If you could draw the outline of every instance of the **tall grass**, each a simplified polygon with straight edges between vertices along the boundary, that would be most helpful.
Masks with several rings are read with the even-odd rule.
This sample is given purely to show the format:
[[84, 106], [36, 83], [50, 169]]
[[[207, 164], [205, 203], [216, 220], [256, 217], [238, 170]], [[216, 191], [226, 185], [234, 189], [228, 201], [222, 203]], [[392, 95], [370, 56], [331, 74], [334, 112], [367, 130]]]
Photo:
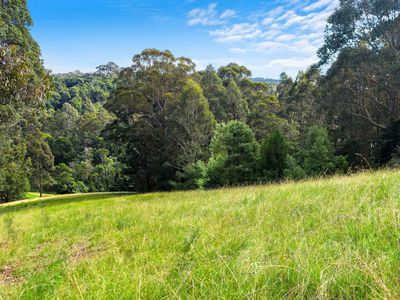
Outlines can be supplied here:
[[159, 193], [146, 195], [102, 194], [54, 197], [39, 201], [24, 202], [0, 206], [0, 297], [6, 299], [233, 299], [287, 299], [378, 298], [394, 299], [400, 297], [400, 172], [383, 171], [352, 176], [278, 185], [189, 192]]

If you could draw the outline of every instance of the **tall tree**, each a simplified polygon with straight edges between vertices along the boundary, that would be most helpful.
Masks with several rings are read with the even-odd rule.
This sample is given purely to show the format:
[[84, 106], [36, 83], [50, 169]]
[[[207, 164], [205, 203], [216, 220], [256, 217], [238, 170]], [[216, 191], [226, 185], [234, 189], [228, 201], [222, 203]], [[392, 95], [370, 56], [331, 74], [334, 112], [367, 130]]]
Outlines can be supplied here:
[[29, 187], [29, 175], [27, 169], [30, 163], [26, 155], [26, 147], [23, 135], [28, 127], [37, 126], [38, 117], [44, 104], [45, 99], [50, 89], [51, 78], [43, 66], [40, 57], [40, 48], [29, 32], [32, 22], [27, 5], [26, 0], [2, 1], [0, 4], [0, 145], [3, 150], [2, 155], [2, 163], [0, 163], [0, 191], [6, 199], [14, 199], [22, 196]]
[[248, 104], [242, 94], [242, 93], [237, 84], [233, 79], [230, 79], [227, 84], [227, 98], [225, 104], [226, 105], [225, 109], [227, 116], [227, 120], [236, 120], [246, 122], [249, 114]]
[[342, 153], [347, 154], [352, 163], [359, 165], [371, 158], [382, 131], [393, 126], [400, 118], [400, 94], [398, 88], [400, 84], [400, 2], [395, 0], [358, 0], [346, 1], [342, 0], [338, 9], [329, 17], [324, 46], [318, 52], [320, 59], [320, 66], [334, 61], [322, 81], [321, 107], [327, 114], [327, 123], [335, 138], [335, 142]]
[[218, 122], [227, 122], [227, 115], [225, 110], [227, 98], [227, 93], [226, 89], [223, 84], [223, 80], [218, 76], [218, 74], [210, 64], [206, 69], [206, 70], [200, 73], [201, 79], [201, 83], [204, 93], [204, 95], [207, 99], [209, 103], [210, 108], [215, 117]]
[[29, 13], [26, 0], [15, 0], [11, 1], [0, 1], [0, 129], [3, 133], [15, 129], [18, 124], [27, 117], [42, 104], [50, 88], [51, 79], [44, 67], [40, 58], [41, 53], [39, 47], [30, 34], [30, 28], [32, 25], [32, 20]]
[[292, 137], [296, 136], [295, 130], [291, 127], [287, 121], [279, 116], [280, 112], [282, 111], [282, 107], [277, 98], [276, 95], [272, 94], [270, 87], [268, 84], [260, 82], [255, 82], [247, 78], [246, 78], [239, 81], [239, 86], [245, 100], [249, 108], [249, 115], [247, 119], [247, 123], [252, 129], [258, 141], [260, 141], [267, 135], [272, 133], [277, 130], [281, 131], [286, 135]]
[[31, 160], [32, 164], [32, 173], [31, 175], [32, 181], [42, 197], [43, 193], [43, 188], [45, 184], [49, 185], [51, 177], [50, 174], [54, 167], [54, 157], [48, 144], [46, 140], [46, 135], [37, 128], [33, 133], [27, 136], [28, 140], [28, 154]]
[[171, 152], [168, 144], [169, 139], [167, 134], [169, 130], [171, 113], [176, 107], [185, 82], [194, 72], [194, 64], [190, 59], [174, 57], [171, 52], [148, 49], [133, 58], [133, 65], [121, 71], [117, 83], [117, 87], [106, 106], [109, 111], [116, 115], [117, 119], [110, 128], [111, 135], [117, 143], [127, 148], [127, 163], [131, 171], [131, 177], [135, 179], [135, 183], [140, 189], [149, 190], [167, 188], [169, 180], [173, 177], [176, 170], [171, 163]]
[[173, 155], [176, 159], [171, 159], [171, 162], [175, 162], [174, 166], [179, 170], [183, 170], [187, 165], [195, 163], [200, 160], [204, 160], [208, 158], [208, 147], [210, 142], [215, 121], [213, 116], [209, 109], [208, 103], [199, 84], [188, 78], [181, 94], [179, 102], [171, 117], [175, 124], [171, 124], [171, 134], [172, 144], [176, 146], [177, 150]]

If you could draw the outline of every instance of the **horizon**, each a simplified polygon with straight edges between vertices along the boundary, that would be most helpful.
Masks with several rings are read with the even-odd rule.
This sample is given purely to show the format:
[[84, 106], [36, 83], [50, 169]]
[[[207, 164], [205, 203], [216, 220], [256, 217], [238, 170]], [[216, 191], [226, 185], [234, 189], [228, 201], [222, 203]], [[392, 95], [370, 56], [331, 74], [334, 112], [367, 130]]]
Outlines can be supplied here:
[[231, 3], [227, 1], [209, 1], [189, 0], [181, 1], [167, 0], [162, 3], [152, 0], [142, 3], [135, 0], [104, 0], [72, 1], [28, 0], [33, 21], [32, 34], [40, 45], [45, 66], [54, 73], [66, 73], [78, 70], [85, 73], [94, 71], [97, 66], [112, 61], [122, 67], [129, 66], [134, 55], [147, 48], [169, 50], [176, 56], [190, 57], [197, 64], [197, 70], [203, 70], [209, 63], [217, 68], [232, 62], [244, 65], [252, 71], [254, 77], [277, 79], [283, 71], [293, 76], [319, 60], [315, 54], [323, 42], [326, 20], [338, 4], [338, 0], [309, 0], [259, 1], [249, 4], [242, 0]]

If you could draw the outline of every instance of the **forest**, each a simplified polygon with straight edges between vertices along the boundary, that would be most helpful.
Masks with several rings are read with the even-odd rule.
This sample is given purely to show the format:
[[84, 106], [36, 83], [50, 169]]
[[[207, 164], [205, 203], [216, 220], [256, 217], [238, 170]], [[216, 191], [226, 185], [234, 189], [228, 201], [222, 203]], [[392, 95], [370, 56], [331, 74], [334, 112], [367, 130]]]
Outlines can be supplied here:
[[146, 49], [133, 57], [131, 66], [121, 67], [111, 62], [100, 66], [92, 73], [54, 74], [44, 68], [39, 44], [31, 36], [32, 20], [25, 0], [4, 1], [0, 2], [0, 201], [5, 202], [21, 199], [29, 191], [61, 194], [112, 191], [127, 191], [142, 192], [199, 189], [297, 180], [400, 165], [400, 2], [396, 0], [341, 0], [340, 5], [328, 19], [323, 46], [318, 51], [319, 62], [298, 74], [294, 79], [283, 72], [276, 84], [254, 79], [249, 69], [234, 62], [217, 68], [210, 65], [204, 70], [198, 70], [191, 58], [174, 56], [169, 50]]

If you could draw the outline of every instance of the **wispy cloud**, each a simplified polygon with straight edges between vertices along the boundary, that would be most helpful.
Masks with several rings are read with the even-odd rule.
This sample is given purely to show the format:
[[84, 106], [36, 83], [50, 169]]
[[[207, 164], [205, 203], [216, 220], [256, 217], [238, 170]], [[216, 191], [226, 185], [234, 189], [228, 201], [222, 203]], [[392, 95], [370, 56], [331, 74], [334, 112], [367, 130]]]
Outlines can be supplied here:
[[217, 4], [213, 3], [208, 6], [209, 7], [203, 8], [196, 8], [190, 11], [187, 16], [187, 23], [189, 26], [200, 25], [207, 26], [222, 25], [227, 23], [228, 21], [236, 16], [236, 10], [228, 9], [221, 12], [217, 10]]
[[215, 28], [209, 31], [210, 37], [217, 43], [227, 45], [230, 52], [241, 57], [257, 55], [261, 63], [253, 65], [254, 69], [275, 70], [286, 71], [294, 73], [309, 66], [317, 61], [316, 52], [323, 42], [324, 32], [327, 19], [338, 5], [340, 0], [283, 0], [281, 4], [268, 10], [261, 10], [251, 13], [245, 18], [236, 22], [221, 20], [220, 15], [216, 9], [216, 4], [212, 4], [206, 9], [197, 9], [190, 12], [189, 25], [218, 25], [219, 28]]

